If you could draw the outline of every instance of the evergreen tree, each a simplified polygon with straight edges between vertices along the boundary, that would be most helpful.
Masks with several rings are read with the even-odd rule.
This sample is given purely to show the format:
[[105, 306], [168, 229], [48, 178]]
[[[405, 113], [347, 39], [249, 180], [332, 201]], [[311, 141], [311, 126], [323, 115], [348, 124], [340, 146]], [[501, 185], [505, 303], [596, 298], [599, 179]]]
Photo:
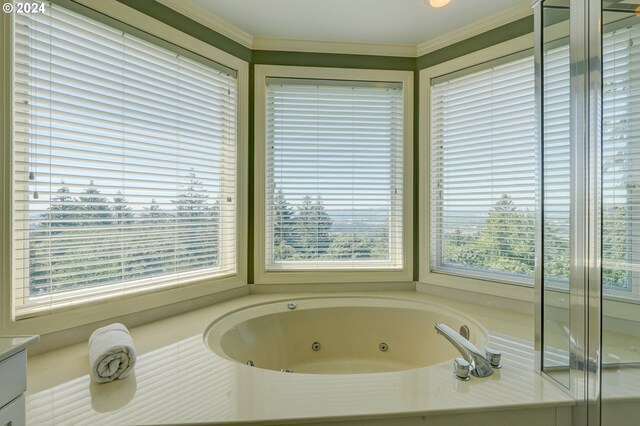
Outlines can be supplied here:
[[603, 214], [602, 265], [603, 285], [615, 288], [627, 288], [630, 284], [630, 268], [632, 248], [630, 242], [631, 241], [629, 229], [630, 223], [627, 206], [608, 205], [603, 210]]
[[530, 211], [519, 211], [513, 201], [507, 194], [503, 194], [490, 211], [486, 222], [483, 240], [485, 249], [488, 253], [485, 257], [485, 267], [489, 269], [503, 270], [514, 273], [533, 275], [535, 263], [535, 217]]
[[70, 195], [69, 187], [63, 186], [56, 191], [56, 196], [52, 197], [49, 212], [41, 215], [42, 221], [39, 226], [50, 227], [77, 227], [79, 224], [79, 215], [78, 211], [81, 210], [78, 199]]
[[519, 210], [512, 200], [506, 193], [493, 205], [483, 226], [479, 226], [475, 232], [470, 231], [463, 233], [458, 229], [444, 236], [443, 251], [443, 263], [486, 270], [503, 271], [509, 273], [522, 274], [532, 276], [534, 271], [535, 261], [535, 215], [527, 210], [523, 211]]
[[312, 209], [315, 220], [317, 244], [317, 251], [319, 255], [321, 255], [327, 252], [331, 244], [332, 240], [330, 233], [333, 223], [331, 216], [327, 213], [320, 197], [318, 197], [315, 202]]
[[[78, 198], [71, 196], [69, 187], [63, 186], [56, 191], [57, 195], [53, 196], [47, 213], [41, 214], [41, 220], [35, 229], [30, 230], [30, 241], [29, 280], [30, 294], [35, 295], [48, 293], [56, 289], [57, 280], [52, 276], [51, 271], [53, 265], [57, 265], [59, 273], [65, 273], [75, 261], [74, 259], [69, 260], [69, 249], [63, 244], [65, 236], [73, 237], [82, 223], [82, 214]], [[55, 236], [55, 244], [47, 243]], [[53, 259], [50, 263], [48, 259]], [[55, 257], [51, 256], [55, 253]]]
[[485, 227], [485, 234], [489, 239], [491, 249], [496, 257], [501, 257], [511, 251], [515, 241], [514, 234], [519, 226], [521, 226], [519, 213], [511, 198], [507, 194], [503, 194], [491, 209], [488, 216]]
[[485, 258], [487, 254], [486, 246], [480, 246], [481, 233], [465, 234], [458, 228], [452, 233], [445, 235], [443, 243], [443, 263], [458, 266], [463, 266], [473, 268], [481, 267], [485, 262]]
[[389, 226], [390, 218], [386, 217], [385, 221], [380, 227], [380, 228], [371, 234], [370, 239], [372, 247], [371, 248], [371, 255], [373, 259], [378, 260], [388, 260], [390, 256], [389, 249], [390, 239], [389, 241], [390, 233], [389, 231], [390, 225]]
[[80, 201], [80, 208], [83, 212], [83, 218], [87, 225], [85, 226], [100, 226], [109, 225], [112, 223], [110, 219], [113, 217], [106, 198], [100, 196], [100, 190], [96, 188], [93, 180], [91, 180], [89, 187], [84, 189], [79, 201]]
[[214, 210], [209, 202], [210, 196], [207, 194], [202, 181], [198, 180], [196, 175], [193, 171], [188, 174], [186, 185], [182, 185], [182, 189], [177, 198], [170, 201], [175, 205], [178, 212], [178, 216], [192, 218], [206, 218], [210, 216], [210, 212]]
[[[136, 265], [132, 269], [137, 277], [152, 276], [176, 272], [175, 257], [175, 215], [170, 215], [166, 212], [162, 211], [156, 200], [152, 199], [149, 207], [143, 207], [144, 212], [137, 218], [133, 234], [130, 238], [135, 246], [135, 257], [128, 258], [128, 262]], [[148, 234], [151, 228], [155, 237], [150, 240]]]
[[544, 268], [545, 278], [557, 281], [566, 281], [568, 284], [569, 276], [570, 263], [569, 250], [569, 230], [561, 231], [555, 227], [545, 226], [544, 247]]
[[118, 190], [117, 197], [113, 197], [113, 201], [111, 204], [110, 209], [113, 213], [113, 217], [117, 219], [117, 223], [121, 224], [126, 225], [133, 223], [134, 214], [132, 212], [131, 214], [132, 208], [127, 204], [128, 202], [122, 195]]
[[298, 255], [301, 259], [317, 259], [327, 251], [331, 243], [331, 238], [329, 232], [332, 225], [332, 219], [326, 212], [321, 199], [319, 198], [314, 202], [308, 194], [303, 200], [302, 204], [298, 206], [298, 210], [293, 222], [292, 244], [291, 245], [296, 251]]
[[176, 237], [181, 243], [176, 254], [178, 259], [177, 270], [183, 270], [217, 266], [219, 261], [220, 229], [220, 211], [219, 204], [211, 200], [202, 181], [198, 180], [196, 174], [192, 171], [187, 177], [187, 181], [177, 198], [170, 201], [175, 205], [176, 213], [174, 233]]
[[301, 204], [297, 206], [297, 211], [293, 223], [293, 227], [291, 235], [291, 246], [295, 249], [297, 256], [301, 259], [309, 259], [314, 257], [317, 253], [315, 249], [315, 229], [313, 229], [313, 225], [312, 206], [313, 202], [310, 195], [306, 195]]
[[142, 217], [147, 218], [152, 218], [156, 220], [150, 221], [144, 221], [147, 223], [161, 223], [166, 222], [167, 215], [163, 212], [162, 212], [160, 207], [157, 203], [155, 199], [152, 199], [149, 207], [145, 207], [143, 208], [145, 212], [141, 214]]
[[116, 280], [121, 267], [119, 252], [113, 249], [115, 238], [119, 233], [117, 228], [112, 227], [112, 213], [107, 199], [98, 195], [101, 193], [92, 180], [89, 185], [78, 198], [71, 195], [68, 187], [62, 186], [52, 198], [49, 212], [42, 215], [43, 221], [38, 228], [38, 233], [49, 233], [51, 238], [43, 240], [41, 234], [34, 234], [30, 249], [30, 288], [32, 295], [103, 284]]
[[273, 204], [274, 206], [272, 223], [273, 235], [273, 252], [274, 260], [281, 261], [292, 260], [295, 256], [295, 251], [291, 245], [292, 234], [294, 222], [294, 212], [285, 197], [281, 188], [273, 194]]
[[332, 239], [331, 244], [325, 256], [326, 260], [369, 260], [373, 258], [373, 251], [375, 247], [374, 241], [371, 237], [359, 235], [353, 232], [348, 233], [342, 232], [333, 236]]
[[[69, 188], [62, 185], [52, 199], [49, 211], [41, 216], [42, 221], [32, 232], [30, 247], [30, 294], [44, 294], [56, 291], [111, 283], [217, 265], [220, 240], [219, 231], [219, 205], [212, 199], [194, 173], [189, 173], [185, 184], [175, 199], [171, 201], [176, 208], [172, 211], [163, 211], [155, 200], [139, 215], [135, 214], [125, 198], [119, 192], [110, 203], [93, 181], [77, 196], [73, 196]], [[154, 237], [149, 239], [150, 224], [153, 224]], [[47, 238], [52, 232], [56, 235], [55, 239]]]

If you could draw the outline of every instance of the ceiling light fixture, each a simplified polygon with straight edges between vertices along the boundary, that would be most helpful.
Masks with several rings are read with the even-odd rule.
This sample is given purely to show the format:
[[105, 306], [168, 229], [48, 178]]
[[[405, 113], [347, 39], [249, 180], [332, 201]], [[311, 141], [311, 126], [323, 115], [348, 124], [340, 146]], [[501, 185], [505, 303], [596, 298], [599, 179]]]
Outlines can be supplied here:
[[[428, 0], [428, 2], [431, 7], [438, 8], [446, 6], [448, 3], [449, 5], [450, 0]], [[425, 0], [426, 3], [427, 0]]]

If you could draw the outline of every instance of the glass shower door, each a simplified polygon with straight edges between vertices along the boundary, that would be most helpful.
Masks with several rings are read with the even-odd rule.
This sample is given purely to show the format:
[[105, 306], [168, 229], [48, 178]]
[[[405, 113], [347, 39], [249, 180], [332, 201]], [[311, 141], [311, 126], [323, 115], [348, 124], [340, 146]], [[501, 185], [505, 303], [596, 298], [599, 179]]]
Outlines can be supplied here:
[[540, 127], [541, 213], [537, 284], [539, 300], [538, 309], [539, 368], [546, 376], [564, 386], [577, 399], [571, 423], [577, 426], [630, 426], [640, 423], [640, 2], [589, 0], [544, 0], [536, 6], [537, 72]]
[[569, 281], [570, 259], [570, 79], [569, 32], [570, 9], [568, 1], [547, 1], [543, 2], [540, 17], [542, 30], [539, 51], [542, 61], [538, 66], [539, 86], [542, 90], [542, 100], [539, 111], [542, 118], [540, 156], [541, 176], [541, 226], [543, 230], [540, 243], [541, 267], [536, 271], [542, 284], [542, 347], [541, 369], [551, 378], [570, 389], [570, 306]]
[[628, 426], [640, 424], [640, 413], [640, 15], [640, 2], [603, 2], [602, 24], [602, 342], [601, 413], [603, 426]]

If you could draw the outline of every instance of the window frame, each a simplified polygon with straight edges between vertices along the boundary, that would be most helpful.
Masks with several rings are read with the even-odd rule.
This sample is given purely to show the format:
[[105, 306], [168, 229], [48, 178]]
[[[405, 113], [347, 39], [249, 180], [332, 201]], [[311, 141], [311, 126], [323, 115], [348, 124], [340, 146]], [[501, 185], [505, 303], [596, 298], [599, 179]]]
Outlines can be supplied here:
[[63, 2], [62, 6], [96, 19], [96, 12], [129, 25], [136, 30], [141, 30], [177, 46], [194, 52], [206, 58], [237, 71], [237, 140], [236, 177], [237, 181], [236, 196], [237, 201], [236, 222], [236, 273], [222, 277], [209, 277], [197, 280], [184, 286], [159, 288], [121, 298], [115, 298], [105, 301], [92, 301], [71, 307], [62, 307], [53, 312], [26, 318], [15, 319], [13, 302], [15, 263], [13, 205], [13, 88], [13, 19], [11, 14], [4, 14], [0, 19], [0, 33], [3, 37], [3, 54], [0, 59], [4, 76], [1, 84], [4, 107], [1, 119], [3, 131], [0, 137], [0, 147], [2, 154], [0, 180], [0, 226], [2, 237], [0, 241], [0, 288], [2, 313], [0, 329], [15, 333], [49, 333], [119, 316], [181, 302], [187, 300], [241, 288], [247, 286], [247, 160], [249, 64], [245, 61], [221, 50], [118, 2], [97, 2], [89, 0], [79, 0], [79, 5]]
[[[431, 253], [430, 236], [431, 232], [430, 213], [430, 173], [429, 169], [431, 148], [429, 120], [430, 112], [430, 91], [431, 79], [446, 74], [457, 71], [495, 59], [532, 48], [534, 44], [534, 34], [532, 33], [495, 45], [419, 71], [419, 153], [419, 192], [418, 196], [419, 210], [419, 280], [417, 284], [418, 291], [433, 292], [439, 295], [446, 295], [448, 291], [452, 291], [460, 297], [473, 302], [479, 294], [494, 298], [511, 299], [535, 304], [539, 302], [541, 289], [537, 289], [533, 286], [521, 285], [494, 280], [432, 272], [430, 263]], [[625, 319], [635, 315], [634, 310], [639, 303], [637, 299], [625, 297], [619, 293], [602, 301], [610, 317]], [[545, 294], [551, 306], [566, 306], [557, 299], [567, 297], [568, 289], [558, 288]], [[559, 37], [567, 33], [562, 27], [565, 23], [561, 23], [551, 29]]]
[[[254, 244], [254, 270], [255, 284], [341, 283], [376, 282], [401, 282], [412, 281], [413, 265], [413, 102], [413, 71], [307, 67], [272, 65], [255, 65], [254, 118], [255, 151], [254, 156], [254, 183], [255, 187], [254, 202], [255, 221]], [[389, 82], [401, 82], [403, 86], [403, 98], [404, 112], [403, 123], [404, 135], [403, 148], [404, 152], [403, 165], [403, 217], [402, 268], [388, 269], [377, 268], [352, 270], [344, 269], [303, 270], [285, 269], [279, 271], [267, 270], [266, 253], [266, 222], [265, 217], [266, 187], [266, 152], [265, 148], [266, 102], [266, 77]]]
[[432, 271], [431, 264], [431, 174], [430, 170], [431, 158], [430, 118], [431, 80], [435, 78], [529, 49], [533, 48], [533, 32], [496, 45], [420, 70], [419, 77], [419, 103], [420, 107], [419, 128], [419, 197], [419, 221], [420, 225], [419, 236], [419, 282], [428, 285], [444, 287], [450, 289], [467, 291], [531, 302], [534, 301], [534, 284], [528, 284], [502, 281], [498, 279], [490, 280], [486, 274], [478, 274], [474, 276], [474, 273], [454, 275]]

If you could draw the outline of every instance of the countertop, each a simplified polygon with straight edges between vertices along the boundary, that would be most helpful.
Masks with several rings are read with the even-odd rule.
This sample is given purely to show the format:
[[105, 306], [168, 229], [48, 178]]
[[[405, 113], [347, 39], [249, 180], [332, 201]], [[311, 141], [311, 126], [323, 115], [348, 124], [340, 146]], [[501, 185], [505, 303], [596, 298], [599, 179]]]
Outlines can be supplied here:
[[39, 336], [35, 336], [0, 336], [0, 361], [1, 361], [25, 349], [30, 345], [39, 341]]
[[[413, 370], [385, 373], [341, 375], [289, 374], [249, 367], [220, 357], [205, 347], [203, 332], [213, 319], [244, 306], [278, 300], [294, 300], [302, 294], [256, 294], [250, 295], [131, 329], [131, 333], [139, 355], [134, 374], [126, 379], [100, 385], [90, 382], [86, 342], [30, 357], [28, 363], [27, 424], [143, 424], [299, 420], [329, 418], [387, 417], [395, 415], [453, 413], [486, 409], [574, 405], [574, 400], [552, 383], [534, 372], [533, 327], [532, 316], [410, 291], [402, 292], [347, 293], [351, 295], [402, 298], [441, 303], [475, 318], [489, 331], [489, 344], [503, 351], [503, 367], [490, 377], [463, 382], [453, 378], [451, 361]], [[316, 294], [319, 298], [341, 294]]]

